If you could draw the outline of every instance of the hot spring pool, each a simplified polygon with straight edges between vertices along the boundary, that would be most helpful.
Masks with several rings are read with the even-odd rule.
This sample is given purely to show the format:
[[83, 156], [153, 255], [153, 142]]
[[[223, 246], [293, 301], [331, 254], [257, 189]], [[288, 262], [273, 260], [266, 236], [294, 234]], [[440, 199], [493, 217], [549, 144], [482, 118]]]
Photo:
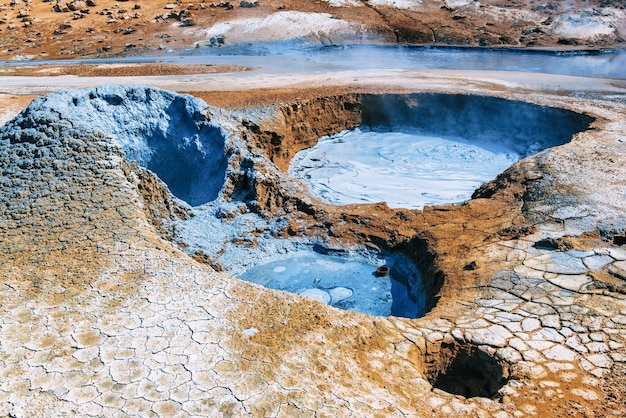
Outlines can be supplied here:
[[299, 152], [292, 161], [288, 174], [302, 180], [309, 188], [312, 194], [330, 203], [339, 205], [359, 203], [371, 203], [385, 201], [392, 208], [422, 208], [426, 205], [439, 205], [466, 201], [481, 184], [492, 179], [523, 156], [503, 147], [499, 149], [492, 144], [483, 144], [459, 138], [438, 136], [418, 133], [363, 131], [358, 128], [320, 139], [316, 146]]
[[269, 288], [281, 290], [312, 298], [337, 308], [355, 311], [377, 316], [394, 316], [412, 318], [420, 317], [425, 314], [426, 296], [421, 284], [420, 274], [413, 264], [403, 257], [397, 255], [385, 258], [384, 262], [390, 269], [390, 274], [386, 276], [375, 275], [376, 269], [381, 265], [369, 259], [355, 256], [321, 254], [315, 251], [299, 251], [275, 257], [263, 264], [256, 265], [241, 275], [240, 278]]

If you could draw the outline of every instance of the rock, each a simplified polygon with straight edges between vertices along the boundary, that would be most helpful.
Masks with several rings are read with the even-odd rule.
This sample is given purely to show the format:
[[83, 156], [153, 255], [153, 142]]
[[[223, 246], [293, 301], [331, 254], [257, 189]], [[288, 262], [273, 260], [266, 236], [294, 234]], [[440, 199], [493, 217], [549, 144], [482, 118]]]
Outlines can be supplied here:
[[249, 0], [251, 1], [245, 0], [241, 0], [239, 6], [242, 8], [253, 8], [258, 6], [258, 1], [256, 0]]
[[563, 238], [546, 238], [538, 241], [534, 244], [534, 247], [540, 249], [546, 249], [560, 251], [568, 251], [573, 249], [573, 245], [567, 239]]
[[53, 11], [59, 13], [69, 12], [70, 11], [68, 6], [66, 5], [64, 1], [60, 0], [53, 6]]
[[208, 46], [215, 47], [217, 47], [223, 45], [225, 42], [225, 36], [223, 35], [218, 35], [210, 38]]
[[88, 6], [87, 5], [86, 1], [80, 0], [74, 0], [67, 4], [68, 9], [71, 11], [79, 11], [84, 9]]

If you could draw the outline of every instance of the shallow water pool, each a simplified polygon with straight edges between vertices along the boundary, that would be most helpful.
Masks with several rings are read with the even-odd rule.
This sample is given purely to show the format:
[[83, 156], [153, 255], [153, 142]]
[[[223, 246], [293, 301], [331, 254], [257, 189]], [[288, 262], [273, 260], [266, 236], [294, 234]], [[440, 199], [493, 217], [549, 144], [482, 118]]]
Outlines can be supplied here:
[[375, 271], [380, 264], [364, 257], [344, 255], [332, 255], [322, 254], [315, 251], [299, 251], [275, 257], [265, 263], [253, 267], [238, 277], [244, 280], [259, 284], [265, 287], [281, 290], [312, 298], [337, 308], [355, 311], [377, 316], [394, 316], [412, 318], [420, 317], [425, 314], [426, 296], [422, 288], [420, 273], [406, 258], [396, 255], [378, 261], [390, 267], [390, 274], [386, 276], [376, 276]]

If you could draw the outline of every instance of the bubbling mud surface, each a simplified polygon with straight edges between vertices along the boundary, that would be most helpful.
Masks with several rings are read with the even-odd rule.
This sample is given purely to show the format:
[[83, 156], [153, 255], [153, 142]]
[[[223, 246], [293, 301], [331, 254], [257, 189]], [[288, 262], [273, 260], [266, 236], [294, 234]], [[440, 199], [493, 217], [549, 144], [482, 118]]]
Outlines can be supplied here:
[[485, 148], [462, 138], [449, 138], [401, 132], [364, 132], [360, 128], [322, 139], [315, 147], [299, 152], [293, 161], [289, 171], [291, 175], [304, 181], [314, 195], [330, 203], [340, 205], [356, 203], [370, 203], [385, 201], [390, 207], [417, 209], [421, 207], [467, 201], [481, 184], [495, 177], [521, 157], [517, 153]]

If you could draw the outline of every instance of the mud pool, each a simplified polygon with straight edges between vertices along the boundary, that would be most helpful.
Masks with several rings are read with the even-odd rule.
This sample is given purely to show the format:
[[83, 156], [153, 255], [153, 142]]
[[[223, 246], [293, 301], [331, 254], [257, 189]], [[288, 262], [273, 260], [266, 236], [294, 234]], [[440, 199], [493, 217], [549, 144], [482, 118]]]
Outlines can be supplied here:
[[314, 196], [336, 205], [383, 202], [394, 208], [420, 209], [426, 206], [461, 203], [470, 199], [474, 191], [484, 183], [493, 179], [518, 160], [537, 153], [545, 149], [569, 142], [574, 134], [587, 128], [591, 118], [561, 109], [535, 105], [531, 103], [468, 95], [414, 94], [410, 95], [364, 95], [359, 105], [361, 113], [360, 123], [353, 128], [321, 138], [312, 146], [297, 153], [290, 162], [289, 174], [305, 183]]
[[522, 156], [507, 149], [474, 144], [462, 138], [444, 137], [402, 132], [364, 132], [359, 128], [321, 139], [315, 147], [302, 151], [295, 156], [289, 171], [290, 175], [303, 180], [314, 195], [332, 204], [372, 203], [382, 201], [394, 208], [420, 209], [424, 206], [463, 202], [469, 199], [474, 191], [484, 182], [494, 178]]
[[275, 257], [259, 265], [253, 267], [241, 275], [241, 279], [274, 289], [282, 290], [312, 298], [337, 308], [355, 311], [377, 316], [392, 316], [412, 318], [420, 317], [425, 314], [426, 296], [422, 286], [419, 272], [406, 258], [397, 256], [389, 257], [377, 262], [385, 262], [390, 268], [390, 275], [375, 275], [378, 265], [375, 260], [352, 256], [323, 254], [312, 250], [295, 252]]

